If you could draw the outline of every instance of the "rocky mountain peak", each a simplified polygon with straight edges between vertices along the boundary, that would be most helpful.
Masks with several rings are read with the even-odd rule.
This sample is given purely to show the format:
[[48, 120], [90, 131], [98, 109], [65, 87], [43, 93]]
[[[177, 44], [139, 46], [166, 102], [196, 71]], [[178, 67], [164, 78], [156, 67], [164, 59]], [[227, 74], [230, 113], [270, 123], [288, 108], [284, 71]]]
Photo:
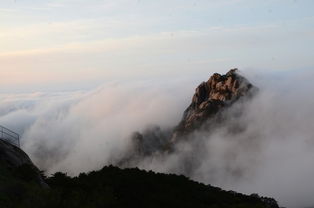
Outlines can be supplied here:
[[196, 88], [195, 93], [192, 100], [192, 104], [196, 107], [201, 107], [200, 105], [204, 102], [211, 100], [216, 100], [225, 101], [232, 100], [240, 96], [245, 94], [252, 86], [246, 79], [237, 73], [238, 69], [232, 69], [224, 75], [219, 74], [215, 73], [211, 76], [207, 82], [202, 83]]
[[224, 112], [225, 109], [241, 98], [250, 97], [253, 95], [257, 88], [252, 85], [247, 79], [240, 75], [237, 68], [235, 68], [222, 75], [218, 73], [214, 73], [206, 82], [202, 82], [195, 90], [195, 93], [192, 98], [192, 102], [184, 112], [181, 120], [177, 126], [173, 129], [167, 130], [160, 130], [160, 128], [156, 128], [148, 129], [142, 133], [136, 132], [132, 137], [133, 142], [134, 140], [135, 152], [141, 155], [149, 155], [155, 152], [171, 150], [176, 142], [184, 138], [194, 131], [201, 128], [203, 129], [210, 130], [212, 124], [216, 124], [223, 121], [223, 119], [219, 119], [219, 115]]
[[252, 94], [254, 88], [256, 89], [249, 81], [238, 73], [238, 69], [235, 68], [223, 75], [215, 73], [209, 78], [207, 82], [203, 82], [197, 87], [193, 96], [192, 101], [190, 105], [185, 111], [182, 120], [174, 131], [172, 138], [172, 140], [176, 140], [178, 136], [181, 136], [190, 132], [198, 128], [207, 120], [215, 114], [221, 111], [224, 107], [229, 106], [237, 100], [242, 97]]

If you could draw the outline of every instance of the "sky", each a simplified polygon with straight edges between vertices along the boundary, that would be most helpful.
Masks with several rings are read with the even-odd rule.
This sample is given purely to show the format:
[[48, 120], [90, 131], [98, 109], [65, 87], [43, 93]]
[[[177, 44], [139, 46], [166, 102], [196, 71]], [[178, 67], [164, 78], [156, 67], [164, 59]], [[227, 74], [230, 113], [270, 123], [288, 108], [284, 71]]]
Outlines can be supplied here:
[[314, 2], [310, 0], [267, 0], [263, 1], [251, 0], [164, 0], [157, 1], [149, 0], [54, 0], [0, 0], [0, 7], [0, 92], [23, 92], [56, 91], [90, 89], [112, 80], [171, 79], [177, 77], [207, 77], [210, 71], [224, 72], [231, 68], [237, 67], [243, 70], [271, 71], [310, 70], [314, 65], [312, 54], [314, 54]]

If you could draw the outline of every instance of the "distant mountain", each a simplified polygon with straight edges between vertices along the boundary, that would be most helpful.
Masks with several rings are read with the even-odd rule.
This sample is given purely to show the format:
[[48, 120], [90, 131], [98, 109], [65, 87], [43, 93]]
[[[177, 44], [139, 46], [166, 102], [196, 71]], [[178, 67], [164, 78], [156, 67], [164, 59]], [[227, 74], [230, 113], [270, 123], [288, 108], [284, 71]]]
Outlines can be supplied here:
[[183, 140], [196, 130], [205, 130], [210, 131], [210, 128], [225, 121], [221, 116], [224, 112], [227, 109], [235, 103], [251, 98], [259, 90], [245, 78], [238, 73], [238, 69], [232, 69], [224, 75], [215, 73], [209, 78], [207, 82], [202, 82], [196, 89], [191, 103], [184, 112], [181, 120], [177, 126], [173, 129], [167, 130], [163, 130], [158, 127], [148, 129], [142, 133], [136, 131], [132, 136], [135, 151], [133, 155], [127, 157], [129, 158], [121, 163], [128, 162], [138, 155], [150, 155], [157, 152], [171, 151], [177, 142]]
[[246, 98], [252, 96], [256, 92], [257, 88], [251, 84], [248, 80], [239, 74], [237, 69], [232, 69], [224, 75], [216, 73], [211, 76], [208, 81], [200, 84], [196, 89], [192, 99], [192, 102], [188, 108], [184, 112], [183, 117], [181, 121], [174, 131], [172, 135], [171, 141], [174, 142], [179, 138], [198, 129], [203, 126], [206, 121], [225, 109], [241, 98]]

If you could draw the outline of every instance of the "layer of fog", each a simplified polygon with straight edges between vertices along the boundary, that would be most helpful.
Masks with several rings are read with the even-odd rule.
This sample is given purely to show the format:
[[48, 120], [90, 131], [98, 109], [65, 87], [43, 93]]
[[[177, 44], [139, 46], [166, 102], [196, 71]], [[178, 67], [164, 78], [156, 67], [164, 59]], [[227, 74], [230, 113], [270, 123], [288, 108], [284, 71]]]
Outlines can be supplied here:
[[[144, 158], [137, 164], [142, 168], [163, 172], [183, 173], [196, 180], [225, 188], [247, 193], [255, 193], [276, 198], [282, 205], [290, 207], [299, 207], [314, 206], [314, 200], [312, 194], [314, 190], [314, 182], [311, 178], [314, 174], [314, 100], [312, 96], [314, 88], [313, 72], [294, 72], [290, 73], [265, 75], [257, 74], [246, 74], [250, 81], [259, 87], [260, 91], [250, 102], [240, 103], [229, 109], [224, 115], [229, 118], [224, 125], [218, 126], [210, 132], [195, 132], [188, 141], [177, 144], [175, 153]], [[41, 93], [24, 95], [1, 95], [0, 108], [0, 123], [22, 132], [22, 147], [39, 167], [50, 173], [57, 171], [65, 171], [72, 175], [82, 171], [90, 171], [118, 161], [128, 153], [130, 146], [130, 134], [134, 131], [143, 131], [151, 125], [155, 124], [164, 129], [171, 127], [177, 124], [181, 117], [184, 109], [189, 103], [194, 90], [197, 84], [193, 81], [162, 82], [110, 83], [92, 91], [72, 92], [52, 94]], [[232, 131], [234, 127], [240, 128], [242, 131]]]
[[49, 174], [59, 171], [63, 171], [73, 175], [83, 171], [90, 171], [115, 162], [127, 152], [130, 144], [129, 137], [135, 130], [141, 131], [152, 125], [159, 125], [162, 129], [173, 125], [181, 118], [181, 113], [190, 100], [186, 94], [192, 94], [196, 83], [182, 79], [164, 81], [160, 80], [135, 81], [127, 83], [119, 82], [108, 83], [94, 90], [57, 93], [8, 94], [0, 94], [0, 124], [16, 131], [21, 134], [21, 146], [30, 156], [34, 163]]

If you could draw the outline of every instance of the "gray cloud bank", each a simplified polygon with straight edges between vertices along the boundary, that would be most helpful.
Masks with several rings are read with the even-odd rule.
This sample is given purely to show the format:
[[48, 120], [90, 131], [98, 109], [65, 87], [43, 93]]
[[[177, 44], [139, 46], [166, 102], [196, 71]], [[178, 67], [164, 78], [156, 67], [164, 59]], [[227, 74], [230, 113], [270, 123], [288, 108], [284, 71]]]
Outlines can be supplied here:
[[[178, 144], [172, 154], [159, 154], [139, 159], [136, 166], [161, 172], [181, 173], [199, 181], [246, 193], [256, 193], [277, 198], [282, 205], [290, 207], [300, 207], [313, 206], [314, 180], [312, 180], [314, 173], [314, 111], [313, 107], [314, 73], [308, 71], [266, 75], [254, 74], [246, 74], [249, 80], [260, 88], [259, 92], [251, 101], [237, 104], [225, 112], [226, 121], [210, 131], [199, 131], [192, 134], [189, 139]], [[197, 85], [196, 81], [179, 80], [169, 84], [167, 81], [157, 82], [110, 83], [94, 90], [77, 92], [18, 94], [0, 94], [0, 123], [22, 133], [22, 147], [39, 167], [50, 173], [57, 171], [65, 171], [73, 175], [83, 171], [93, 170], [109, 164], [114, 164], [129, 153], [131, 144], [130, 135], [136, 130], [142, 131], [155, 124], [164, 129], [170, 128], [177, 124], [190, 101], [194, 89]]]

